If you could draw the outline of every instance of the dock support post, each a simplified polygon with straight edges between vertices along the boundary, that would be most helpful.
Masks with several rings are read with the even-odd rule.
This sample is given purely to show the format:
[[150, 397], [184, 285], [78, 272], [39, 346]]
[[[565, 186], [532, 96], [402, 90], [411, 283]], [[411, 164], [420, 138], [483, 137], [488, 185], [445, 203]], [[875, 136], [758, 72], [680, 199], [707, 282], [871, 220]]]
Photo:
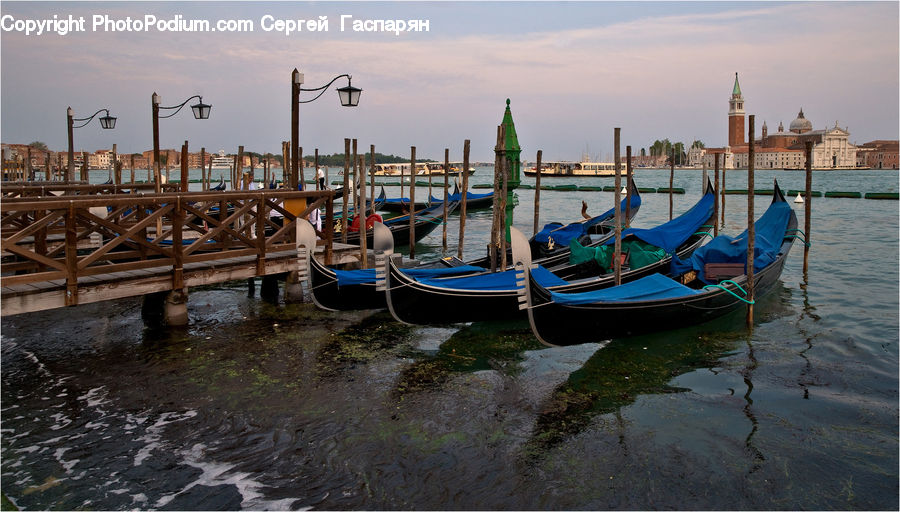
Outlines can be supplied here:
[[260, 297], [267, 302], [274, 303], [278, 303], [279, 291], [277, 275], [267, 275], [262, 277], [260, 293]]
[[297, 270], [288, 272], [285, 282], [284, 291], [284, 301], [287, 303], [298, 303], [305, 302], [305, 299], [303, 290], [302, 281], [299, 277], [299, 273]]
[[186, 326], [189, 321], [187, 310], [187, 303], [188, 295], [186, 290], [172, 290], [146, 294], [143, 298], [141, 314], [144, 323], [147, 327], [154, 328]]

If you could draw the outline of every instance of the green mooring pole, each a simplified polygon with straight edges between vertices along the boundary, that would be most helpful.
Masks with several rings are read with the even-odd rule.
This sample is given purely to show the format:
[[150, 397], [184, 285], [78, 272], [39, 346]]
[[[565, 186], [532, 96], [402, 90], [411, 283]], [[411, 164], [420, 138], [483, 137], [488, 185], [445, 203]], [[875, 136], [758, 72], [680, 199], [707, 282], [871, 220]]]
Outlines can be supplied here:
[[513, 210], [515, 206], [514, 200], [515, 196], [515, 190], [520, 184], [520, 168], [521, 164], [520, 157], [521, 152], [510, 108], [510, 100], [507, 98], [505, 111], [502, 123], [504, 127], [505, 139], [505, 154], [508, 165], [508, 176], [506, 193], [505, 226], [505, 232], [506, 240], [510, 241], [510, 227], [513, 223]]

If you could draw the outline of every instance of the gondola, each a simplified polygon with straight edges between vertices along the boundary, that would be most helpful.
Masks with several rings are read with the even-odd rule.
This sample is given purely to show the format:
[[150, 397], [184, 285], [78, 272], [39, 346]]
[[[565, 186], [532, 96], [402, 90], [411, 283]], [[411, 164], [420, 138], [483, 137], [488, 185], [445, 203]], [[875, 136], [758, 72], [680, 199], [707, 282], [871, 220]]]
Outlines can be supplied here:
[[[316, 260], [308, 249], [305, 255], [307, 260], [300, 265], [308, 271], [308, 281], [312, 299], [319, 308], [334, 311], [385, 308], [386, 304], [384, 286], [385, 258], [393, 252], [393, 237], [389, 229], [382, 223], [376, 222], [373, 227], [373, 251], [375, 255], [375, 269], [343, 270], [328, 267]], [[439, 269], [420, 269], [415, 266], [402, 270], [413, 275], [423, 276], [456, 275], [480, 271], [481, 267], [458, 267]], [[307, 220], [300, 218], [300, 234], [298, 238], [302, 247], [315, 249], [316, 234]]]
[[[513, 244], [517, 265], [525, 274], [520, 290], [534, 335], [542, 342], [549, 345], [570, 345], [699, 324], [724, 315], [746, 304], [747, 277], [746, 272], [747, 230], [735, 238], [721, 235], [697, 250], [687, 260], [675, 259], [669, 273], [658, 272], [614, 288], [582, 293], [558, 293], [544, 286], [530, 268], [524, 237], [519, 232]], [[772, 204], [755, 223], [754, 296], [760, 297], [773, 288], [780, 277], [785, 261], [797, 232], [797, 217], [775, 181]]]
[[223, 176], [220, 176], [220, 182], [216, 186], [209, 189], [211, 191], [223, 191], [227, 188], [226, 187], [225, 181]]
[[[392, 316], [399, 321], [412, 324], [439, 324], [503, 319], [524, 318], [525, 314], [518, 308], [517, 274], [515, 269], [495, 273], [485, 272], [468, 276], [451, 278], [416, 279], [402, 273], [390, 259], [387, 270], [387, 303]], [[628, 268], [623, 275], [623, 280], [636, 279], [669, 266], [672, 252], [685, 257], [699, 246], [706, 235], [707, 226], [714, 218], [715, 193], [708, 182], [705, 193], [692, 208], [677, 218], [652, 229], [626, 229], [622, 238], [629, 240], [648, 239], [662, 248], [663, 254], [656, 262], [646, 258], [640, 267]], [[606, 269], [593, 268], [593, 262], [581, 264], [562, 264], [552, 267], [539, 266], [534, 272], [535, 279], [539, 279], [543, 286], [554, 290], [573, 291], [593, 290], [612, 286], [614, 278]], [[526, 240], [519, 250], [526, 252], [530, 264], [532, 253]], [[581, 278], [592, 273], [592, 278]]]
[[[386, 194], [383, 186], [381, 186], [380, 192], [374, 201], [374, 206], [372, 200], [368, 198], [366, 200], [366, 210], [370, 212], [373, 208], [377, 211], [381, 209], [386, 199]], [[338, 219], [343, 215], [342, 208], [335, 208], [334, 216]], [[354, 216], [355, 208], [351, 206], [348, 209], [348, 216], [350, 217]], [[342, 197], [339, 195], [335, 195], [335, 198]]]
[[[493, 192], [478, 194], [470, 192], [466, 192], [466, 206], [467, 210], [487, 209], [492, 208], [494, 197]], [[462, 201], [462, 195], [456, 187], [453, 194], [448, 194], [448, 201]], [[437, 198], [432, 195], [430, 197], [430, 202], [432, 205], [437, 204], [441, 204], [444, 200], [441, 198]]]
[[[443, 224], [443, 205], [437, 205], [415, 212], [415, 241], [417, 242], [429, 234], [439, 225]], [[393, 236], [395, 246], [408, 246], [410, 230], [409, 221], [410, 216], [408, 214], [383, 220], [384, 225], [388, 227]], [[359, 244], [360, 238], [359, 231], [352, 231], [348, 230], [346, 243], [355, 245]], [[371, 245], [373, 241], [372, 230], [367, 229], [367, 245]], [[448, 208], [448, 215], [458, 207], [458, 203], [449, 203]], [[341, 237], [339, 224], [335, 224], [335, 239]]]

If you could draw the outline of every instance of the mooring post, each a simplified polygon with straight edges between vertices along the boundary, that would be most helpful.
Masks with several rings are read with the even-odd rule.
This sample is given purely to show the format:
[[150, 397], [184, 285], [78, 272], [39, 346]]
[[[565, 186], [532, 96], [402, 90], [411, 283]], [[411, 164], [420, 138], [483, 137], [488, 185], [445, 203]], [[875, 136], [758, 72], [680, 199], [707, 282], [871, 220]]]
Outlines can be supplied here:
[[350, 165], [350, 152], [351, 140], [345, 137], [344, 142], [345, 148], [344, 161], [342, 201], [341, 235], [342, 243], [347, 243], [348, 232], [349, 199], [353, 195], [349, 195], [351, 187], [349, 183]]
[[[410, 184], [409, 227], [409, 252], [410, 259], [415, 259], [415, 193], [416, 185], [415, 181], [416, 157], [416, 146], [411, 146], [410, 179]], [[401, 177], [401, 184], [402, 182], [402, 175]]]
[[463, 157], [463, 178], [462, 180], [463, 188], [461, 192], [461, 198], [462, 202], [460, 212], [460, 222], [458, 248], [458, 258], [463, 259], [464, 235], [465, 229], [467, 201], [468, 179], [470, 140], [466, 139], [464, 142]]
[[505, 130], [504, 131], [503, 149], [501, 153], [501, 170], [502, 176], [501, 209], [500, 213], [501, 219], [499, 226], [500, 231], [499, 235], [500, 243], [501, 271], [507, 269], [507, 250], [508, 244], [506, 232], [507, 220], [509, 210], [507, 207], [509, 201], [508, 192], [508, 186], [510, 167], [510, 162], [506, 155], [506, 151]]
[[[180, 192], [187, 192], [189, 184], [188, 147], [188, 141], [185, 141], [182, 147], [181, 154], [181, 165], [180, 169], [181, 173], [180, 178]], [[119, 180], [121, 177], [119, 175]]]
[[535, 193], [534, 196], [534, 213], [533, 232], [535, 235], [538, 233], [539, 225], [540, 199], [541, 164], [542, 158], [542, 150], [538, 150], [536, 157]]
[[669, 187], [669, 220], [672, 220], [673, 216], [673, 188], [674, 178], [675, 156], [675, 149], [673, 145], [671, 155]]
[[442, 245], [443, 251], [447, 251], [447, 233], [448, 211], [448, 197], [449, 175], [450, 170], [449, 161], [449, 148], [445, 148], [444, 171], [443, 202], [443, 222]]
[[200, 165], [201, 175], [200, 188], [203, 192], [207, 190], [206, 183], [206, 167], [205, 162], [206, 160], [205, 147], [201, 147], [200, 156]]
[[365, 155], [360, 155], [358, 163], [359, 173], [361, 180], [359, 206], [357, 210], [358, 214], [360, 239], [360, 256], [361, 268], [368, 268], [367, 255], [367, 217], [366, 213], [367, 209], [365, 205], [366, 201], [365, 170]]
[[748, 215], [747, 220], [748, 224], [747, 257], [746, 269], [747, 279], [747, 299], [748, 303], [747, 316], [747, 324], [751, 331], [753, 326], [754, 286], [754, 260], [755, 238], [754, 209], [754, 188], [755, 148], [754, 150], [755, 138], [755, 115], [748, 115], [748, 122], [749, 141], [748, 154]]
[[[632, 193], [631, 189], [632, 175], [632, 149], [630, 145], [626, 145], [626, 150], [626, 206], [624, 224], [626, 228], [630, 227], [631, 209], [631, 203]], [[617, 184], [617, 189], [619, 189], [619, 185]]]
[[[113, 181], [114, 185], [121, 185], [122, 183], [121, 174], [120, 170], [117, 166], [117, 144], [114, 143], [112, 146], [112, 162], [114, 178]], [[30, 153], [29, 155], [29, 165], [30, 163]], [[30, 146], [28, 151], [30, 152]]]
[[805, 187], [806, 199], [805, 203], [804, 244], [803, 273], [804, 284], [808, 284], [808, 259], [810, 248], [811, 224], [811, 206], [812, 196], [811, 192], [812, 182], [811, 166], [812, 156], [812, 142], [807, 140], [805, 146], [806, 166]]
[[719, 208], [718, 195], [720, 185], [719, 182], [719, 167], [720, 169], [719, 159], [720, 153], [714, 153], [714, 180], [715, 178], [714, 187], [714, 200], [713, 221], [714, 237], [718, 235], [719, 226], [718, 211]]
[[360, 181], [360, 174], [358, 166], [358, 141], [355, 137], [352, 141], [352, 162], [351, 160], [353, 176], [352, 194], [355, 215], [358, 216], [365, 213], [359, 206], [359, 190], [365, 186], [365, 183]]
[[[371, 205], [371, 214], [376, 214], [375, 199], [375, 153], [375, 145], [371, 143], [370, 147], [371, 163], [369, 173], [370, 188], [369, 201]], [[318, 167], [317, 170], [318, 173]]]
[[314, 148], [314, 170], [313, 174], [315, 182], [315, 190], [321, 190], [321, 184], [318, 178], [319, 160], [319, 152], [318, 148]]
[[722, 179], [721, 188], [718, 192], [721, 198], [721, 216], [720, 229], [725, 230], [725, 204], [726, 172], [726, 168], [724, 155], [723, 154], [722, 169]]
[[617, 127], [614, 130], [614, 154], [615, 176], [614, 206], [615, 208], [614, 219], [615, 223], [614, 260], [614, 281], [616, 286], [621, 285], [621, 244], [622, 222], [621, 199], [621, 173], [620, 150], [620, 134], [621, 128]]
[[502, 124], [497, 126], [497, 140], [495, 148], [494, 182], [493, 187], [492, 224], [488, 250], [491, 264], [490, 270], [494, 273], [497, 269], [497, 253], [499, 242], [498, 238], [501, 206], [502, 162], [501, 154], [504, 138], [504, 128]]

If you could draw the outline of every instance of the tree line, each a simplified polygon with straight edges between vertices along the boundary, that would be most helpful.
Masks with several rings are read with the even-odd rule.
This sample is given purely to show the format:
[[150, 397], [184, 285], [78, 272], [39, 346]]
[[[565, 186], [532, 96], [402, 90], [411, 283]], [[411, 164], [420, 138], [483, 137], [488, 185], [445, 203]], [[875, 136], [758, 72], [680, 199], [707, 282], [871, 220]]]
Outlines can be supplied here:
[[[673, 149], [674, 151], [675, 165], [682, 165], [687, 163], [687, 153], [684, 142], [677, 142], [673, 143], [667, 138], [663, 140], [656, 140], [650, 147], [650, 156], [667, 156], [667, 163], [671, 163]], [[694, 140], [689, 147], [705, 148], [705, 144], [699, 140]], [[645, 155], [645, 151], [642, 147], [641, 153], [643, 157]]]

